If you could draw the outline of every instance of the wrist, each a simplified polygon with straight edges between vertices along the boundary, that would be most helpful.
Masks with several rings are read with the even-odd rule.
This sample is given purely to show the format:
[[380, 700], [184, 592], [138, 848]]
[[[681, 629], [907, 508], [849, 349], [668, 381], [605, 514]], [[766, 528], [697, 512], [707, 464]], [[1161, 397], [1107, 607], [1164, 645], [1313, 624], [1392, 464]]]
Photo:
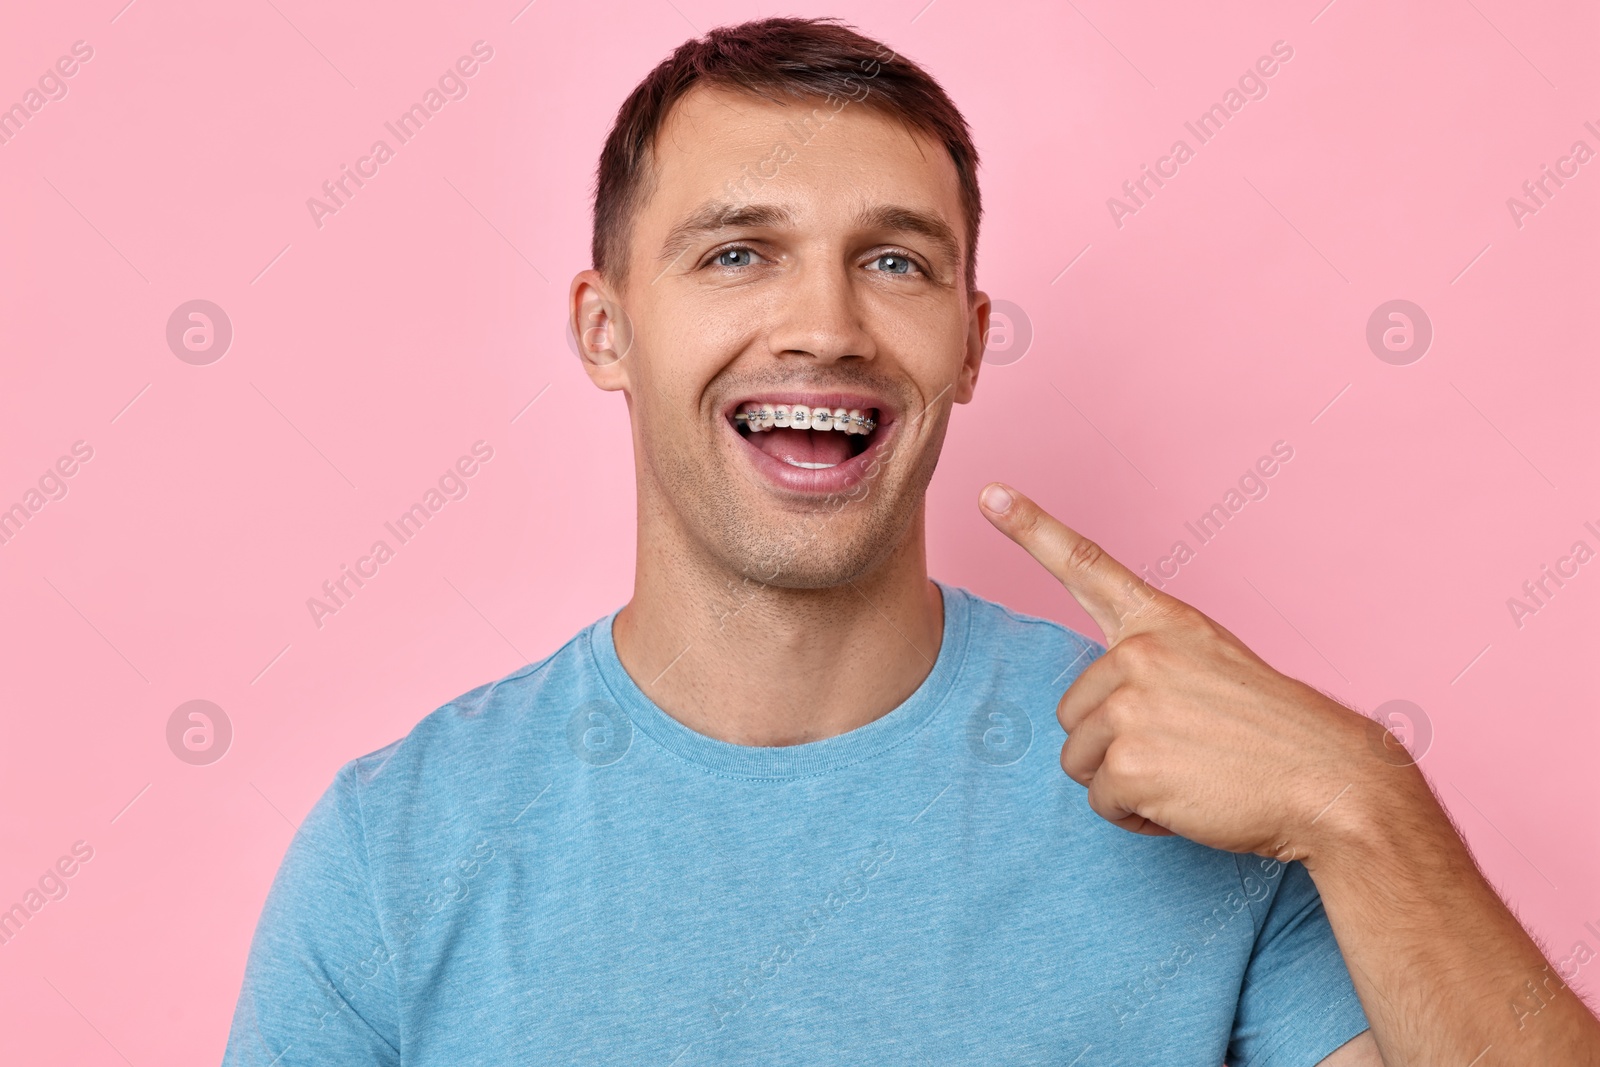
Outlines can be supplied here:
[[1473, 864], [1449, 818], [1421, 771], [1412, 763], [1374, 757], [1351, 773], [1345, 793], [1315, 820], [1308, 837], [1308, 854], [1304, 863], [1319, 886], [1401, 877], [1427, 865], [1453, 869]]
[[1423, 774], [1404, 747], [1381, 724], [1342, 707], [1347, 728], [1344, 755], [1325, 776], [1327, 801], [1303, 821], [1304, 860], [1308, 869], [1335, 869], [1350, 866], [1369, 869], [1405, 854], [1442, 832], [1451, 842], [1459, 843], [1453, 828]]

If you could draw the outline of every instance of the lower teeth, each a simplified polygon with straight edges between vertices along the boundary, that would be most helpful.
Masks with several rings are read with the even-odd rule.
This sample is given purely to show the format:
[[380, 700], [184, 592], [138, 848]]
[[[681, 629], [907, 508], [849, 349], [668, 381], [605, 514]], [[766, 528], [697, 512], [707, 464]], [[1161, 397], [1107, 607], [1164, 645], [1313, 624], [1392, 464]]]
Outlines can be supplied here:
[[829, 469], [838, 465], [836, 464], [800, 462], [784, 457], [784, 462], [790, 465], [806, 469]]

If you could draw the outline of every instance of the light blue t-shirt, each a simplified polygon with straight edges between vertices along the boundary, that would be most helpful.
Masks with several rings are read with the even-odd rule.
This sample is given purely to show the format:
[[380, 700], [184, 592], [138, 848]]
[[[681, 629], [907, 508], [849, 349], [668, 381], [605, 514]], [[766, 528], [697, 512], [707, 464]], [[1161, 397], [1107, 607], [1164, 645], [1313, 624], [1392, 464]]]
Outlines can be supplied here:
[[839, 737], [787, 747], [739, 747], [695, 732], [650, 703], [616, 658], [608, 615], [544, 660], [464, 695], [427, 716], [404, 739], [345, 765], [293, 838], [261, 915], [223, 1062], [241, 1067], [324, 1065], [851, 1065], [1050, 1064], [1069, 1067], [1311, 1067], [1368, 1026], [1315, 889], [1304, 867], [1124, 832], [1101, 820], [1057, 763], [1064, 736], [1053, 711], [1063, 691], [1105, 649], [1082, 635], [944, 584], [944, 639], [931, 674], [899, 708]]

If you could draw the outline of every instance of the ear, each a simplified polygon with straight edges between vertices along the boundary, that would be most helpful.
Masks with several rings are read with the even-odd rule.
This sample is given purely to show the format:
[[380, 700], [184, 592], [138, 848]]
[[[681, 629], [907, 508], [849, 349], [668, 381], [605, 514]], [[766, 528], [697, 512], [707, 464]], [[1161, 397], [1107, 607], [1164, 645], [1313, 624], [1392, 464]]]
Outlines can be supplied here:
[[610, 391], [626, 389], [629, 383], [629, 366], [625, 358], [633, 344], [632, 324], [617, 295], [602, 275], [589, 268], [574, 276], [569, 295], [569, 323], [584, 370], [599, 388]]
[[963, 361], [952, 391], [954, 403], [968, 403], [973, 399], [979, 372], [982, 365], [990, 322], [992, 305], [989, 296], [978, 290], [969, 311], [968, 329], [965, 341]]

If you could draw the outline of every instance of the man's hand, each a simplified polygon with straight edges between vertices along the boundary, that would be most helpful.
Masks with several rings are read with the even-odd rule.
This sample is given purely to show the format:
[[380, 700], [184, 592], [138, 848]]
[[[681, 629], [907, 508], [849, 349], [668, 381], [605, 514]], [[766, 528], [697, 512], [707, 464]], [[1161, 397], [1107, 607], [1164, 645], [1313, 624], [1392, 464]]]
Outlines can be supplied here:
[[986, 488], [981, 501], [986, 516], [1057, 578], [1103, 630], [1107, 653], [1079, 675], [1058, 704], [1058, 720], [1069, 735], [1060, 759], [1065, 773], [1087, 788], [1091, 809], [1121, 828], [1144, 834], [1175, 833], [1215, 848], [1312, 862], [1319, 830], [1332, 823], [1343, 794], [1384, 764], [1371, 745], [1384, 743], [1381, 726], [1270, 667], [1227, 630], [1196, 609], [1157, 590], [1020, 493], [996, 484]]
[[1147, 834], [1176, 833], [1211, 847], [1302, 861], [1313, 878], [1372, 1029], [1324, 1062], [1374, 1063], [1373, 1045], [1388, 1066], [1558, 1064], [1600, 1067], [1600, 1023], [1556, 971], [1484, 879], [1416, 766], [1388, 755], [1401, 749], [1383, 727], [1273, 669], [1212, 619], [1148, 584], [1020, 494], [996, 483], [984, 489], [985, 515], [1058, 578], [1104, 631], [1108, 652], [1076, 678], [1059, 703], [1058, 716], [1069, 736], [1062, 753], [1062, 768], [1087, 788], [1092, 810], [1124, 829]]

